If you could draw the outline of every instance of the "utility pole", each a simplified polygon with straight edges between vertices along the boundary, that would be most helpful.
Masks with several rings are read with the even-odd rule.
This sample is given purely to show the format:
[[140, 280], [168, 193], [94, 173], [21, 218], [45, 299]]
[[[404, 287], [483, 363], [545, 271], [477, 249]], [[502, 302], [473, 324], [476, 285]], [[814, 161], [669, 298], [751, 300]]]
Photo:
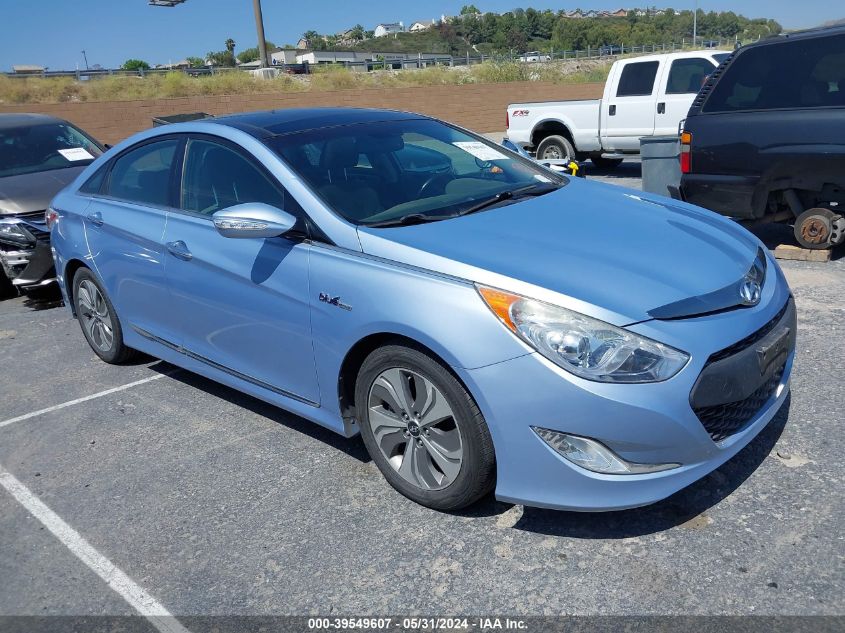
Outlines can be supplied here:
[[697, 29], [697, 20], [698, 0], [695, 0], [694, 16], [693, 31], [693, 48], [695, 49], [696, 45]]
[[80, 52], [83, 54], [86, 70], [89, 70], [89, 67], [87, 59], [86, 51], [84, 49]]
[[253, 0], [254, 10], [258, 39], [258, 46], [260, 62], [260, 67], [266, 67], [268, 64], [267, 57], [266, 42], [265, 38], [263, 18], [260, 0]]
[[[268, 67], [268, 62], [265, 37], [264, 32], [264, 25], [260, 0], [253, 0], [253, 4], [258, 38], [258, 48], [261, 67]], [[185, 0], [148, 0], [150, 6], [169, 7], [174, 7], [185, 2]]]

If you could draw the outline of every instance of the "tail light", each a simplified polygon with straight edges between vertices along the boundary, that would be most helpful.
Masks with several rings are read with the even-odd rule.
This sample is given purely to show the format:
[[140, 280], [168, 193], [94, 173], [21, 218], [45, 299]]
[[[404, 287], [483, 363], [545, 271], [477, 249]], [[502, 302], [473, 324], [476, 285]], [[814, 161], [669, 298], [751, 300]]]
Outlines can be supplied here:
[[57, 211], [51, 208], [48, 208], [45, 213], [45, 222], [49, 231], [57, 223], [59, 219], [59, 215]]
[[686, 131], [683, 131], [680, 136], [680, 167], [682, 175], [691, 173], [691, 150], [692, 134]]

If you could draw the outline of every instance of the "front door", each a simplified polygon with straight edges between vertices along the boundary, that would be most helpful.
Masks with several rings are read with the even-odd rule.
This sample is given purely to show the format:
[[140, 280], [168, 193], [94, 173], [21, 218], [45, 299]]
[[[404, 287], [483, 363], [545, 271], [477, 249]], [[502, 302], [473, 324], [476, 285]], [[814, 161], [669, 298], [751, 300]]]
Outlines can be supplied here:
[[215, 137], [196, 137], [188, 140], [182, 177], [180, 211], [169, 214], [165, 238], [167, 253], [166, 274], [173, 301], [173, 317], [180, 325], [182, 336], [178, 342], [192, 359], [277, 393], [314, 404], [320, 403], [311, 336], [308, 273], [310, 246], [302, 241], [280, 237], [265, 239], [236, 239], [223, 237], [214, 228], [211, 216], [216, 211], [245, 202], [261, 202], [297, 214], [292, 199], [260, 165], [239, 148]]
[[660, 82], [660, 87], [657, 98], [655, 128], [654, 132], [655, 136], [670, 136], [679, 134], [679, 124], [686, 116], [692, 103], [708, 75], [714, 71], [716, 67], [713, 61], [704, 57], [677, 58], [664, 69], [664, 73], [668, 73], [668, 77]]

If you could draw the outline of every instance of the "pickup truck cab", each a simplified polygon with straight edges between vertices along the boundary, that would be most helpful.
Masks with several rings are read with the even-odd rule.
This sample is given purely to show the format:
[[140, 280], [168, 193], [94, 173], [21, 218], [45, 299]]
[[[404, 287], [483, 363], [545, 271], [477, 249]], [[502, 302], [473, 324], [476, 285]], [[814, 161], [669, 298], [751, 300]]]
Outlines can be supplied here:
[[612, 65], [601, 99], [572, 101], [510, 104], [507, 109], [507, 136], [514, 144], [535, 152], [539, 160], [563, 160], [591, 158], [596, 165], [602, 167], [615, 167], [628, 155], [639, 155], [641, 137], [677, 135], [680, 122], [685, 116], [706, 78], [730, 54], [711, 50], [652, 55], [619, 60]]

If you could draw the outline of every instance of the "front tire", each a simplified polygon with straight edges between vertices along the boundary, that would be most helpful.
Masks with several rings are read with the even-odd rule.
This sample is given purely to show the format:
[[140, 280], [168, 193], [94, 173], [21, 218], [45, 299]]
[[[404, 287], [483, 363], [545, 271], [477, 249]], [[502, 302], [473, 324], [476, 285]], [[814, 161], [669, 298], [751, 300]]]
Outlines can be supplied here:
[[133, 358], [138, 352], [124, 344], [121, 325], [113, 305], [99, 282], [88, 269], [81, 267], [73, 278], [73, 299], [76, 313], [84, 335], [93, 351], [104, 361], [111, 364], [120, 364]]
[[356, 413], [364, 443], [371, 457], [388, 482], [400, 493], [419, 504], [438, 510], [453, 511], [469, 506], [491, 491], [495, 482], [495, 458], [492, 440], [483, 416], [469, 393], [451, 372], [425, 352], [405, 345], [388, 345], [372, 352], [364, 361], [358, 375], [355, 392]]
[[567, 138], [557, 135], [553, 135], [545, 138], [540, 142], [537, 148], [536, 155], [537, 160], [559, 160], [570, 161], [575, 160], [576, 156], [575, 150], [571, 143]]

